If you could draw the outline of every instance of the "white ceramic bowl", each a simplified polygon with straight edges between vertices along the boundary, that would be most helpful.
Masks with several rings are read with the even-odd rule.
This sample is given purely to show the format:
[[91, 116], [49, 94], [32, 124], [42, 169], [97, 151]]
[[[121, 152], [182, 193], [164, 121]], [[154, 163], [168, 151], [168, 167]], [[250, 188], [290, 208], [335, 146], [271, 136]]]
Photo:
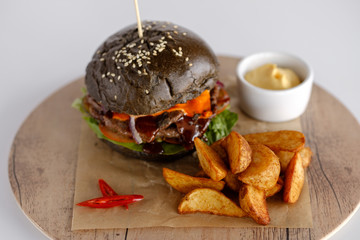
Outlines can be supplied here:
[[[271, 122], [278, 122], [291, 120], [300, 116], [305, 110], [308, 104], [310, 98], [314, 76], [312, 69], [308, 64], [299, 58], [289, 54], [273, 52], [264, 52], [251, 55], [240, 61], [237, 67], [238, 83], [240, 106], [245, 113], [256, 119]], [[289, 89], [281, 90], [269, 90], [260, 88], [253, 85], [246, 81], [244, 77], [247, 72], [267, 63], [271, 63], [276, 64], [280, 67], [288, 68], [293, 70], [298, 75], [302, 81], [298, 86]]]

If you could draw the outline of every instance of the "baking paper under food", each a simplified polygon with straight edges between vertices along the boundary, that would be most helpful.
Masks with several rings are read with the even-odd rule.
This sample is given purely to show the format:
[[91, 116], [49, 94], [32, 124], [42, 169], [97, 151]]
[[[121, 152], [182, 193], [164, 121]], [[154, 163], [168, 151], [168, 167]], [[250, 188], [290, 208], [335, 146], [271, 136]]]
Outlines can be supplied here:
[[[170, 187], [164, 180], [162, 174], [162, 168], [166, 167], [187, 174], [192, 175], [200, 169], [197, 158], [191, 155], [169, 163], [161, 163], [151, 162], [130, 158], [111, 150], [106, 144], [99, 140], [86, 124], [82, 122], [81, 131], [81, 136], [79, 145], [72, 225], [72, 230], [91, 229], [132, 228], [159, 227], [260, 227], [250, 218], [241, 218], [218, 216], [200, 213], [181, 215], [177, 213], [177, 207], [183, 195]], [[298, 203], [290, 204], [283, 203], [280, 196], [275, 196], [267, 199], [271, 222], [267, 227], [298, 228], [312, 228], [312, 220], [309, 191], [306, 180]], [[107, 209], [93, 209], [74, 205], [83, 201], [102, 196], [97, 183], [100, 178], [104, 179], [119, 194], [142, 194], [145, 200], [129, 205], [129, 211], [122, 207], [118, 207]], [[265, 131], [286, 129], [301, 130], [301, 125], [299, 119], [283, 123], [267, 123], [254, 120], [242, 113], [237, 107], [236, 87], [228, 87], [232, 100], [232, 111], [239, 113], [239, 120], [234, 129], [242, 134]]]

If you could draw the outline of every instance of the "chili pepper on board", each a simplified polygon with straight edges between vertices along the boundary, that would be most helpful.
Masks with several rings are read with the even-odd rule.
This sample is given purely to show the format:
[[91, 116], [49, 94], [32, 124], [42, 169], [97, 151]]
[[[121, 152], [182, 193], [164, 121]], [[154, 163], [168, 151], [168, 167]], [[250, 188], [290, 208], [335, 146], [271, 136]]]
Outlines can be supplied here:
[[118, 195], [103, 179], [99, 179], [98, 181], [100, 189], [104, 197], [107, 196], [114, 196]]
[[124, 206], [128, 211], [128, 204], [140, 201], [144, 198], [142, 195], [118, 195], [103, 179], [99, 179], [98, 183], [101, 191], [103, 195], [103, 197], [96, 198], [81, 202], [75, 205], [95, 208], [109, 208], [119, 206]]
[[97, 198], [92, 199], [76, 204], [79, 206], [83, 206], [95, 208], [108, 208], [118, 206], [124, 206], [128, 204], [140, 201], [144, 198], [142, 195], [117, 195], [115, 196], [108, 196]]

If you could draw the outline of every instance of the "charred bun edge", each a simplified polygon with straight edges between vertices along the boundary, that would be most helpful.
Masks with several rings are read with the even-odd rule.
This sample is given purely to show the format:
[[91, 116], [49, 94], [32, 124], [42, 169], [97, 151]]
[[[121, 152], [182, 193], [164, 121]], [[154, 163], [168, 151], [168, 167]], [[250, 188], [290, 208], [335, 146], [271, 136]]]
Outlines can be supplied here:
[[165, 162], [169, 162], [180, 158], [189, 154], [193, 152], [195, 150], [192, 150], [180, 152], [176, 154], [170, 155], [154, 154], [150, 154], [143, 152], [134, 151], [125, 147], [113, 143], [103, 139], [101, 140], [104, 142], [111, 147], [110, 148], [126, 156], [145, 160], [152, 161]]
[[143, 21], [144, 36], [141, 40], [138, 36], [136, 23], [112, 35], [98, 48], [86, 70], [85, 82], [89, 94], [107, 110], [134, 115], [146, 115], [170, 108], [176, 104], [185, 102], [198, 96], [206, 89], [212, 89], [217, 81], [218, 63], [215, 55], [206, 43], [194, 33], [187, 29], [168, 22], [161, 22]]

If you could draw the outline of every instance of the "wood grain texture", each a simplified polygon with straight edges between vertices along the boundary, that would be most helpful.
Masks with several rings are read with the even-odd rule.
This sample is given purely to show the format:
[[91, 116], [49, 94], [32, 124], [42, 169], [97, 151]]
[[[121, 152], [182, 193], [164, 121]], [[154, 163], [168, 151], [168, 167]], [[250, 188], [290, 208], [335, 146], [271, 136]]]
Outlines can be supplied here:
[[[360, 183], [360, 127], [358, 122], [341, 103], [315, 84], [308, 109], [301, 117], [302, 127], [309, 145], [314, 153], [313, 161], [307, 171], [313, 214], [313, 229], [246, 228], [164, 228], [120, 229], [76, 231], [71, 232], [71, 225], [75, 174], [81, 117], [76, 110], [70, 108], [72, 101], [81, 94], [82, 78], [61, 89], [48, 98], [31, 113], [17, 133], [9, 157], [9, 178], [14, 195], [22, 210], [37, 227], [48, 236], [53, 239], [178, 239], [240, 239], [320, 239], [331, 233], [338, 226], [356, 209], [360, 200], [360, 191], [358, 187]], [[220, 76], [229, 76], [235, 81], [235, 69], [238, 59], [226, 57], [219, 57], [221, 68]], [[228, 92], [236, 94], [234, 87]]]

